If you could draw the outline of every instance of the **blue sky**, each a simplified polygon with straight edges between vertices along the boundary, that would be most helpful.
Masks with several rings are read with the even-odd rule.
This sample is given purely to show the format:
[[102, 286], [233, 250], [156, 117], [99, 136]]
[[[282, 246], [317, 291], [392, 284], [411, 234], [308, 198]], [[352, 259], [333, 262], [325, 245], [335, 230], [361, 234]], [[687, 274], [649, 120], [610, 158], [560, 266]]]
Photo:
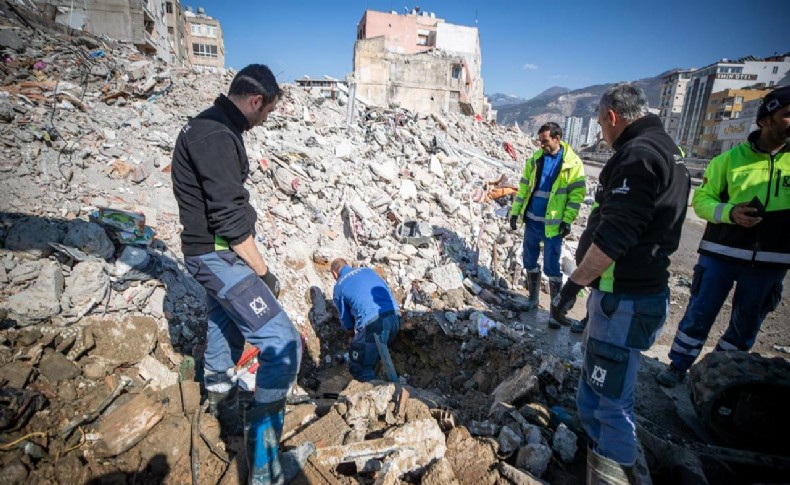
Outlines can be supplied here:
[[326, 1], [288, 0], [277, 2], [262, 0], [188, 0], [181, 5], [203, 6], [208, 14], [220, 20], [224, 31], [227, 67], [240, 68], [252, 62], [268, 63], [280, 82], [290, 82], [305, 75], [318, 78], [325, 74], [340, 78], [351, 71], [356, 27], [365, 10], [399, 11], [416, 6], [452, 23], [473, 26], [477, 22], [481, 39], [483, 77], [486, 93], [505, 93], [529, 98], [552, 86], [560, 85], [574, 89], [596, 84], [650, 77], [675, 67], [700, 67], [725, 57], [735, 59], [748, 55], [761, 57], [790, 51], [790, 0], [631, 0], [551, 1], [513, 0], [439, 0], [410, 3], [388, 0], [348, 0]]

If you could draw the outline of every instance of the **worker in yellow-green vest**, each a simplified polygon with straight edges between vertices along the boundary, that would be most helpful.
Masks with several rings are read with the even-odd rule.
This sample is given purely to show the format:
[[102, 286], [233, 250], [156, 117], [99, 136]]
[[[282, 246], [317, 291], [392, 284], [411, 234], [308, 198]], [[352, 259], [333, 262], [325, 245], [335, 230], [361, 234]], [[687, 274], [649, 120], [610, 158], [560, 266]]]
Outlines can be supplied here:
[[698, 357], [713, 324], [730, 290], [735, 286], [729, 326], [715, 348], [720, 351], [736, 350], [747, 351], [752, 347], [765, 317], [778, 306], [781, 299], [784, 278], [790, 263], [790, 239], [787, 234], [790, 223], [790, 85], [773, 90], [764, 98], [757, 115], [758, 130], [750, 134], [747, 141], [711, 160], [704, 174], [703, 183], [694, 193], [693, 206], [697, 215], [708, 221], [699, 249], [700, 257], [694, 269], [690, 299], [684, 316], [680, 323], [669, 354], [671, 365], [657, 376], [658, 383], [672, 388], [683, 380], [687, 371]]
[[[515, 231], [520, 217], [525, 221], [523, 248], [523, 266], [526, 271], [529, 290], [529, 304], [531, 308], [538, 307], [540, 286], [540, 268], [538, 261], [541, 242], [544, 248], [543, 261], [543, 271], [549, 279], [550, 294], [552, 299], [558, 294], [563, 283], [560, 262], [562, 239], [570, 233], [571, 226], [576, 218], [585, 195], [585, 179], [582, 161], [569, 145], [561, 140], [562, 130], [557, 123], [549, 122], [540, 127], [538, 134], [541, 149], [526, 161], [518, 192], [510, 212], [510, 228]], [[560, 323], [550, 318], [549, 326], [559, 329]]]

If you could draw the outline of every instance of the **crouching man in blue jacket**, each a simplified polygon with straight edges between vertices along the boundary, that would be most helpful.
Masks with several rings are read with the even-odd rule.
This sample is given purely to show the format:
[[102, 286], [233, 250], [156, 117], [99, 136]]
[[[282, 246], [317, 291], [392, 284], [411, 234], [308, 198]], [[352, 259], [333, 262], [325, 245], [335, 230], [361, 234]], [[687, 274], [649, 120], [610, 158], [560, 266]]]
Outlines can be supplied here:
[[342, 328], [355, 331], [349, 352], [349, 370], [354, 379], [363, 382], [375, 379], [375, 368], [380, 358], [374, 335], [378, 335], [381, 341], [383, 332], [387, 332], [386, 344], [389, 345], [394, 339], [400, 328], [400, 317], [398, 305], [386, 283], [375, 271], [369, 268], [352, 268], [343, 258], [337, 258], [330, 264], [330, 269], [336, 281], [333, 294], [334, 303], [338, 311]]

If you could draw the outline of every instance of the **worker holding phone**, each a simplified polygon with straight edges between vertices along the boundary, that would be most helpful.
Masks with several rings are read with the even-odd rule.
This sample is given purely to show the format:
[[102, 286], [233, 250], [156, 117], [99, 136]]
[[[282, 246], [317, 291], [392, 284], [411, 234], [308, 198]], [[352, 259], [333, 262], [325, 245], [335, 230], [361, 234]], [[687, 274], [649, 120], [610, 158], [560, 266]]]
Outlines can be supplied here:
[[759, 109], [757, 117], [758, 130], [750, 134], [747, 141], [711, 160], [705, 171], [703, 183], [694, 193], [693, 204], [696, 214], [708, 221], [699, 249], [700, 256], [694, 272], [690, 299], [684, 316], [680, 323], [669, 354], [671, 364], [657, 376], [658, 383], [667, 387], [673, 387], [683, 380], [687, 371], [699, 355], [722, 305], [734, 285], [731, 316], [728, 328], [717, 344], [716, 350], [749, 350], [753, 345], [765, 317], [778, 306], [782, 296], [783, 282], [790, 263], [790, 239], [786, 230], [790, 225], [790, 86], [778, 88], [766, 95]]

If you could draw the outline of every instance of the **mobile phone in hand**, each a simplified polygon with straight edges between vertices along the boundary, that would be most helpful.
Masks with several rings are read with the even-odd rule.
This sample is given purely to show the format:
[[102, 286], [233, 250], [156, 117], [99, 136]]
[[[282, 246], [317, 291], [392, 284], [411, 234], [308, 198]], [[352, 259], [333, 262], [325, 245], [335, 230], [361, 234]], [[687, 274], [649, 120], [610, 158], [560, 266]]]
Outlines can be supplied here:
[[756, 195], [749, 203], [747, 207], [755, 208], [757, 211], [751, 215], [754, 217], [763, 217], [765, 211], [765, 207]]

